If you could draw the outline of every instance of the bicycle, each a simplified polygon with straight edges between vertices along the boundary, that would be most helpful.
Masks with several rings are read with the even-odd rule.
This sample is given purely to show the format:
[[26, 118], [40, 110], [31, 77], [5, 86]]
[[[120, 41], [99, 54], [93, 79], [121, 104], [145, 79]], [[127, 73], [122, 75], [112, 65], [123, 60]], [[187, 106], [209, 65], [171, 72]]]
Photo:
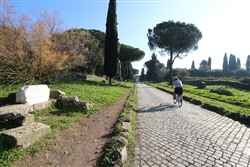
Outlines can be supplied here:
[[176, 99], [173, 99], [175, 105], [178, 101], [178, 106], [181, 107], [182, 105], [183, 99], [183, 95], [181, 94], [176, 94]]

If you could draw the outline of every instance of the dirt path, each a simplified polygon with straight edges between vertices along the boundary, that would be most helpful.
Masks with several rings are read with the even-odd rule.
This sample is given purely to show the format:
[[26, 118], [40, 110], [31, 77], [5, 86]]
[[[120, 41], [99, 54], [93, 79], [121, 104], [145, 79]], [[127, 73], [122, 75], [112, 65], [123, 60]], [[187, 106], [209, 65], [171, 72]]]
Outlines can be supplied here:
[[18, 167], [70, 167], [95, 167], [100, 166], [100, 161], [104, 153], [103, 150], [108, 140], [112, 137], [112, 133], [114, 129], [114, 126], [119, 117], [119, 116], [123, 109], [127, 98], [129, 96], [130, 90], [128, 90], [122, 98], [106, 107], [104, 107], [98, 112], [93, 114], [88, 117], [82, 118], [68, 130], [63, 136], [59, 137], [48, 147], [34, 156], [30, 156], [30, 155], [19, 161], [13, 166]]

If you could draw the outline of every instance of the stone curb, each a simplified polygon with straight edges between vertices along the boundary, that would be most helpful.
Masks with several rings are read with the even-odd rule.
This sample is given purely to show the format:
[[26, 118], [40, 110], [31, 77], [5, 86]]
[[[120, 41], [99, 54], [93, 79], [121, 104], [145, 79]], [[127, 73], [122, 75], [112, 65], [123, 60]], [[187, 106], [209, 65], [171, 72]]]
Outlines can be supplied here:
[[129, 131], [131, 130], [131, 122], [130, 122], [132, 119], [132, 112], [134, 111], [130, 111], [122, 120], [123, 121], [122, 124], [122, 130], [121, 135], [124, 137], [118, 137], [116, 140], [116, 142], [121, 143], [121, 140], [124, 144], [125, 142], [125, 146], [120, 147], [116, 148], [115, 155], [116, 159], [117, 157], [117, 162], [114, 167], [121, 167], [121, 165], [119, 165], [119, 162], [123, 162], [127, 160], [128, 155], [127, 151], [128, 139], [127, 141]]
[[136, 93], [132, 92], [129, 93], [133, 93], [131, 97], [131, 103], [129, 105], [130, 110], [129, 111], [124, 117], [120, 118], [120, 120], [122, 124], [122, 132], [120, 133], [122, 137], [118, 137], [115, 141], [121, 143], [121, 139], [125, 145], [121, 147], [116, 148], [115, 155], [114, 155], [117, 159], [117, 161], [114, 167], [122, 167], [120, 163], [126, 161], [128, 157], [127, 147], [128, 143], [128, 135], [131, 130], [132, 126], [131, 127], [131, 122], [133, 118], [132, 117], [134, 111], [131, 107], [134, 105], [135, 101], [135, 99]]

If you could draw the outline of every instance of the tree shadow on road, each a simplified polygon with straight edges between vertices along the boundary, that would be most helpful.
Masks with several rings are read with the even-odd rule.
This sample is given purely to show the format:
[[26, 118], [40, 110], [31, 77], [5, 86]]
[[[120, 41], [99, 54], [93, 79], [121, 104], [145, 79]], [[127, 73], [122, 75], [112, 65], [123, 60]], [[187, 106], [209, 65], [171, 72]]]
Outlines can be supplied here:
[[158, 112], [169, 111], [179, 109], [179, 107], [175, 105], [167, 104], [160, 104], [160, 105], [149, 108], [146, 107], [140, 108], [136, 111], [139, 113], [152, 112]]

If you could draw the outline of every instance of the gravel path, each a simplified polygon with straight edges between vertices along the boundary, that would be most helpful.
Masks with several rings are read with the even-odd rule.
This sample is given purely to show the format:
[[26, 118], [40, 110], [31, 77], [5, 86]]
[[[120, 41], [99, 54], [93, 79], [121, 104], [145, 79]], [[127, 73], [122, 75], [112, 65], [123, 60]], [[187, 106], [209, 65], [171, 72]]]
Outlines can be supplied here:
[[250, 128], [245, 125], [233, 120], [184, 101], [183, 106], [180, 108], [173, 104], [172, 95], [166, 93], [155, 88], [142, 84], [138, 84], [138, 106], [139, 108], [137, 133], [139, 136], [139, 141], [136, 146], [135, 153], [135, 167], [169, 167], [173, 166], [182, 167], [189, 166], [201, 167], [205, 166], [209, 167], [213, 166], [220, 167], [245, 167], [250, 166]]

